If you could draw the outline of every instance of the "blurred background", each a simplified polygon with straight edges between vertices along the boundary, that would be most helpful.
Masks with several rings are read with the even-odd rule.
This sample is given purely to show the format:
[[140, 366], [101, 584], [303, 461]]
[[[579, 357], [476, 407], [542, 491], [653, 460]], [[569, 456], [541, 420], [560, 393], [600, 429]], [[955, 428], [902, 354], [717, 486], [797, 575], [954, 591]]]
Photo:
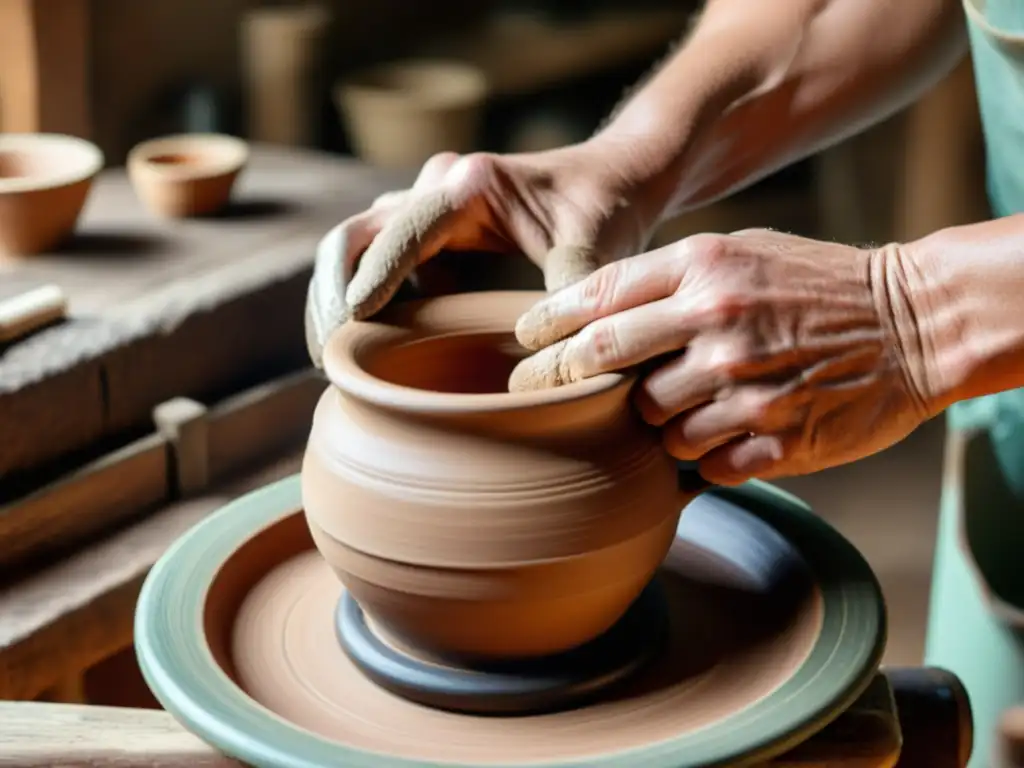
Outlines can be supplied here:
[[[255, 2], [248, 0], [0, 0], [0, 132], [58, 132], [88, 138], [104, 151], [108, 167], [119, 167], [134, 144], [161, 134], [222, 131], [255, 143], [350, 156], [397, 178], [439, 150], [531, 151], [586, 139], [634, 84], [682, 38], [700, 4], [683, 0], [328, 0], [314, 3]], [[667, 224], [656, 240], [666, 243], [691, 233], [765, 226], [852, 243], [900, 241], [946, 226], [985, 218], [982, 145], [969, 61], [915, 106], [866, 134], [784, 171], [731, 199]], [[890, 662], [919, 662], [922, 649], [943, 451], [943, 428], [937, 420], [892, 450], [849, 467], [781, 483], [803, 497], [861, 547], [879, 573], [891, 603]], [[298, 186], [318, 186], [311, 175], [292, 180]]]

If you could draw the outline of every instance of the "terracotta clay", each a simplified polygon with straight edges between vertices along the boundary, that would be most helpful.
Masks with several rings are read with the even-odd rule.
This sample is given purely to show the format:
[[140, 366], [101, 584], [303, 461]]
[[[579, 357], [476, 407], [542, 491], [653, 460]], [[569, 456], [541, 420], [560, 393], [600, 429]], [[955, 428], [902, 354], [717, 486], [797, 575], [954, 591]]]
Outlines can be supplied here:
[[179, 218], [213, 214], [224, 208], [229, 201], [235, 181], [248, 160], [249, 152], [247, 143], [234, 137], [218, 134], [184, 134], [146, 141], [133, 148], [128, 157], [128, 173], [137, 195], [150, 210], [160, 216]]
[[542, 656], [570, 649], [599, 635], [618, 620], [650, 579], [671, 544], [680, 512], [692, 496], [678, 492], [676, 464], [662, 449], [658, 434], [640, 421], [629, 406], [630, 378], [611, 374], [550, 391], [508, 393], [508, 374], [525, 353], [511, 335], [516, 318], [544, 294], [532, 292], [497, 292], [452, 296], [406, 305], [368, 322], [350, 322], [331, 337], [325, 350], [325, 369], [332, 384], [318, 404], [303, 467], [303, 496], [310, 528], [322, 554], [373, 620], [412, 647], [439, 656], [498, 658]]
[[99, 148], [87, 141], [75, 137], [52, 134], [0, 134], [0, 253], [15, 255], [29, 255], [50, 250], [66, 238], [74, 228], [90, 191], [93, 179], [103, 166], [104, 158]]
[[[459, 715], [423, 707], [390, 694], [362, 675], [340, 649], [331, 628], [332, 610], [342, 590], [315, 552], [300, 553], [270, 570], [241, 602], [230, 640], [231, 662], [237, 681], [254, 699], [291, 722], [333, 740], [368, 750], [433, 762], [519, 762], [543, 756], [546, 760], [588, 757], [645, 745], [700, 729], [770, 693], [793, 674], [811, 650], [821, 628], [820, 599], [806, 581], [758, 594], [729, 564], [696, 547], [679, 542], [660, 576], [671, 601], [675, 631], [665, 654], [622, 691], [591, 707], [532, 717], [502, 719]], [[291, 539], [297, 534], [278, 529], [275, 534]], [[211, 638], [217, 645], [222, 623]]]
[[[345, 766], [354, 768], [482, 765], [615, 768], [705, 768], [710, 765], [757, 765], [806, 741], [851, 706], [874, 677], [885, 643], [885, 612], [876, 578], [854, 547], [798, 501], [763, 484], [706, 492], [686, 507], [668, 556], [653, 580], [666, 597], [669, 628], [661, 652], [619, 688], [604, 691], [593, 704], [542, 714], [502, 717], [456, 714], [416, 703], [377, 685], [348, 657], [337, 635], [336, 610], [346, 591], [313, 546], [301, 507], [301, 482], [295, 476], [237, 500], [190, 530], [153, 568], [140, 595], [134, 632], [141, 670], [162, 705], [190, 730], [243, 763], [287, 768]], [[806, 764], [833, 765], [824, 752]], [[893, 755], [891, 731], [885, 731], [885, 755]]]

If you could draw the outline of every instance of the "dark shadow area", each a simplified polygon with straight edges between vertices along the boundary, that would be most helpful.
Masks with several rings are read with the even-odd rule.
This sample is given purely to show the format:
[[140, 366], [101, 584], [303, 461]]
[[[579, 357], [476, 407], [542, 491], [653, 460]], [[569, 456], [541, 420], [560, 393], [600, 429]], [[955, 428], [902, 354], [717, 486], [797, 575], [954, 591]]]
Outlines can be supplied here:
[[[678, 539], [657, 578], [669, 603], [670, 630], [668, 646], [655, 663], [612, 699], [631, 698], [683, 686], [721, 666], [749, 667], [751, 672], [775, 678], [780, 685], [802, 661], [800, 650], [794, 654], [785, 649], [803, 649], [809, 642], [808, 629], [815, 636], [818, 620], [818, 594], [800, 560], [778, 559], [772, 572], [758, 573], [757, 577], [767, 577], [767, 582], [760, 585], [738, 583], [732, 566], [706, 548]], [[773, 660], [764, 669], [755, 661], [759, 658]]]
[[281, 200], [263, 199], [231, 201], [227, 207], [211, 217], [216, 219], [244, 221], [285, 216], [296, 211], [298, 206]]
[[80, 232], [74, 234], [60, 249], [60, 254], [99, 257], [141, 257], [153, 255], [167, 250], [167, 242], [160, 237], [135, 233], [101, 232]]

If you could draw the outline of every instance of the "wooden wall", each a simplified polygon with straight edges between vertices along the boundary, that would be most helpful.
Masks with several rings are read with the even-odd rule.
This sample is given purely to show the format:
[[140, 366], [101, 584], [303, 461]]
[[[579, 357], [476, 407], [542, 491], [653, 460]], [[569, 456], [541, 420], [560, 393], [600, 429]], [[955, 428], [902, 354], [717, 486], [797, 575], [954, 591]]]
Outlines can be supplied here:
[[[154, 113], [174, 88], [194, 80], [236, 93], [239, 87], [239, 23], [245, 11], [259, 4], [253, 0], [0, 0], [0, 131], [56, 131], [89, 137], [100, 145], [112, 163], [119, 163], [132, 144], [152, 135]], [[326, 65], [333, 71], [401, 51], [418, 39], [486, 8], [487, 3], [464, 0], [434, 0], [430, 3], [413, 3], [406, 0], [322, 0], [332, 11], [334, 21]]]

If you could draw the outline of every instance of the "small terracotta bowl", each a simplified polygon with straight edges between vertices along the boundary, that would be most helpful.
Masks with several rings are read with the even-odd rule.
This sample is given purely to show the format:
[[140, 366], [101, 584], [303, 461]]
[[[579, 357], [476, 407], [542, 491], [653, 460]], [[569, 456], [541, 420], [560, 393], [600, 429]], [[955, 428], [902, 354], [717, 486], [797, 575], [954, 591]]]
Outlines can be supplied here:
[[0, 252], [13, 255], [29, 255], [47, 251], [55, 247], [73, 231], [92, 185], [93, 179], [103, 166], [104, 158], [100, 149], [90, 142], [75, 137], [55, 134], [0, 134]]
[[247, 143], [235, 137], [219, 134], [184, 134], [145, 141], [133, 148], [128, 156], [128, 173], [138, 196], [151, 211], [158, 215], [173, 218], [182, 218], [214, 214], [223, 209], [229, 201], [235, 181], [248, 160], [249, 152]]

